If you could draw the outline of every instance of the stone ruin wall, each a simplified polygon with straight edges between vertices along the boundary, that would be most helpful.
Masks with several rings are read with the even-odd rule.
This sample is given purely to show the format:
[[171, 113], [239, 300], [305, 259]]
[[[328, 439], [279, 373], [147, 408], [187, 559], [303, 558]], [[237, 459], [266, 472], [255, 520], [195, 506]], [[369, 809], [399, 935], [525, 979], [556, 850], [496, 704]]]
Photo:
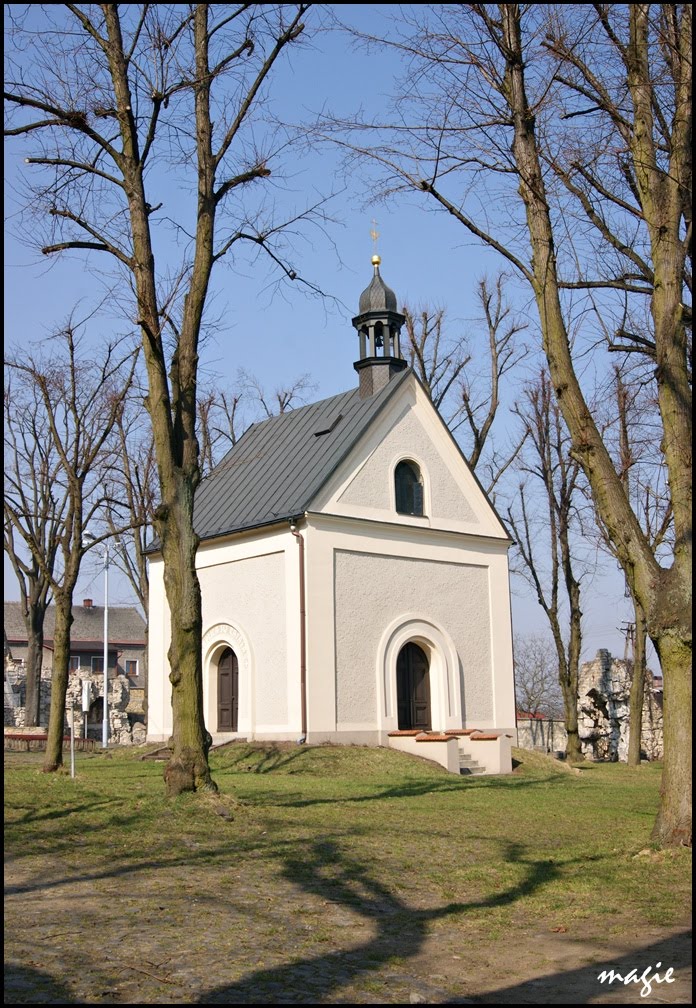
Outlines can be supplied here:
[[[631, 680], [631, 666], [623, 660], [613, 658], [608, 650], [600, 649], [595, 659], [582, 665], [579, 676], [578, 729], [584, 755], [589, 759], [627, 762], [630, 727], [629, 722], [629, 711]], [[661, 699], [651, 687], [653, 677], [649, 675], [650, 685], [646, 682], [641, 737], [641, 750], [647, 760], [660, 760], [663, 755], [663, 732]]]
[[[108, 690], [109, 742], [116, 745], [143, 744], [146, 737], [143, 706], [143, 689], [132, 689], [127, 677], [121, 674], [109, 679]], [[21, 729], [25, 727], [26, 676], [24, 662], [5, 658], [4, 714], [4, 727]], [[84, 738], [84, 720], [86, 716], [82, 710], [82, 684], [84, 680], [89, 681], [89, 704], [103, 696], [103, 673], [92, 673], [82, 668], [79, 673], [70, 673], [66, 698], [65, 734], [69, 734], [72, 717], [70, 705], [74, 704], [74, 729], [76, 738]], [[44, 667], [41, 674], [40, 727], [44, 730], [48, 725], [51, 697], [51, 669]], [[90, 737], [95, 737], [93, 723], [91, 724]], [[102, 738], [100, 721], [98, 739]]]
[[[593, 661], [585, 663], [580, 668], [578, 695], [578, 726], [581, 745], [585, 758], [600, 761], [627, 762], [630, 727], [629, 715], [631, 668], [624, 660], [613, 658], [608, 650], [600, 649]], [[518, 746], [555, 755], [566, 750], [567, 738], [564, 721], [545, 719], [517, 719]], [[645, 759], [661, 760], [663, 756], [663, 728], [661, 696], [646, 683], [641, 734], [641, 750]]]

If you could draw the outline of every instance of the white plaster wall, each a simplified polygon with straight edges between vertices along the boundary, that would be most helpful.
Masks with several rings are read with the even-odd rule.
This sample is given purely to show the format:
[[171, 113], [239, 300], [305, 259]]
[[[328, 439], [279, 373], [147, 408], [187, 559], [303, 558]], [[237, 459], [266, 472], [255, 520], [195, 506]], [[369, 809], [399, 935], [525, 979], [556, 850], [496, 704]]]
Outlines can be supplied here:
[[147, 741], [166, 742], [172, 730], [171, 691], [169, 680], [169, 664], [167, 656], [170, 640], [169, 612], [166, 600], [163, 582], [164, 565], [161, 559], [155, 558], [149, 561], [148, 650], [148, 702]]
[[488, 574], [486, 567], [417, 558], [386, 556], [338, 550], [335, 555], [335, 579], [336, 715], [337, 725], [363, 723], [378, 724], [378, 701], [375, 662], [385, 629], [403, 614], [417, 614], [420, 618], [444, 629], [452, 640], [459, 656], [462, 715], [465, 722], [478, 719], [489, 724], [494, 716]]
[[[284, 552], [277, 552], [199, 568], [201, 589], [204, 637], [216, 625], [228, 623], [242, 633], [240, 638], [249, 642], [249, 654], [239, 653], [240, 669], [239, 732], [269, 730], [286, 727], [288, 723], [286, 601]], [[217, 667], [214, 663], [208, 671], [211, 697], [209, 720], [214, 717], [216, 682], [212, 683]], [[249, 682], [253, 674], [253, 694]], [[245, 667], [249, 662], [249, 675]]]
[[427, 432], [409, 404], [338, 499], [342, 505], [374, 508], [386, 511], [394, 511], [393, 473], [396, 462], [404, 458], [418, 462], [424, 480], [425, 502], [425, 515], [436, 521], [455, 520], [476, 524], [478, 519], [435, 447], [431, 435]]
[[[362, 436], [312, 502], [312, 513], [392, 523], [417, 528], [456, 532], [509, 542], [509, 536], [435, 408], [414, 375], [410, 374]], [[412, 458], [421, 468], [424, 478], [425, 516], [404, 515], [396, 513], [393, 474], [396, 463], [405, 458]]]
[[[355, 739], [364, 744], [387, 744], [386, 732], [396, 727], [395, 698], [385, 695], [384, 664], [378, 650], [391, 662], [389, 653], [413, 627], [416, 638], [434, 639], [439, 651], [433, 676], [441, 682], [439, 708], [446, 721], [437, 728], [478, 727], [514, 731], [515, 719], [511, 615], [506, 541], [496, 541], [486, 537], [471, 537], [452, 532], [364, 521], [313, 512], [307, 515], [307, 613], [308, 635], [307, 680], [309, 741]], [[357, 675], [364, 686], [365, 629], [376, 634], [374, 607], [381, 607], [383, 616], [394, 606], [395, 590], [383, 573], [377, 586], [369, 582], [369, 573], [358, 570], [359, 580], [341, 587], [353, 615], [336, 631], [334, 556], [338, 552], [407, 561], [439, 562], [451, 568], [476, 568], [475, 579], [482, 588], [472, 604], [476, 612], [486, 612], [487, 645], [481, 619], [480, 634], [473, 645], [451, 640], [449, 602], [455, 610], [470, 603], [452, 595], [449, 583], [417, 596], [418, 609], [399, 609], [395, 618], [381, 626], [382, 637], [373, 646], [369, 663], [376, 685], [370, 688], [370, 697], [379, 691], [380, 720], [376, 723], [371, 712], [369, 721], [352, 720], [337, 726], [338, 698], [338, 637], [345, 635], [341, 660], [347, 682]], [[462, 655], [470, 679], [483, 675], [464, 698], [464, 710], [459, 703], [458, 649]], [[351, 631], [361, 655], [360, 663], [346, 657]], [[474, 698], [488, 675], [488, 701], [476, 708]], [[482, 670], [475, 656], [487, 653], [488, 661]], [[417, 585], [407, 583], [403, 589], [407, 594], [417, 591]], [[461, 631], [468, 629], [463, 618], [454, 617]], [[359, 698], [355, 709], [365, 711], [369, 705]], [[462, 583], [465, 595], [471, 595], [464, 576]], [[456, 667], [456, 678], [444, 679]], [[437, 614], [426, 624], [428, 612]], [[442, 589], [451, 596], [445, 600]]]
[[[202, 594], [204, 706], [206, 725], [217, 742], [217, 658], [226, 644], [236, 651], [240, 664], [240, 685], [238, 734], [256, 738], [298, 738], [301, 725], [299, 554], [298, 542], [285, 523], [280, 526], [200, 545], [196, 560]], [[172, 731], [171, 692], [167, 654], [170, 638], [170, 617], [163, 584], [163, 562], [157, 556], [150, 561], [149, 705], [148, 740], [166, 742]]]

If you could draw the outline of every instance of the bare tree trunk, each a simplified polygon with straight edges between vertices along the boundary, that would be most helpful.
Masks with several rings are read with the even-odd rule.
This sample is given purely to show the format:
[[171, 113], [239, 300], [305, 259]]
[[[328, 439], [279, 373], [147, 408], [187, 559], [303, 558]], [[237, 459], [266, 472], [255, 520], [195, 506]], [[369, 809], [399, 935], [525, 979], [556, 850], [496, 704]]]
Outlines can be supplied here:
[[685, 753], [690, 753], [692, 744], [691, 676], [684, 674], [691, 661], [691, 647], [686, 644], [681, 632], [662, 633], [656, 642], [663, 675], [663, 698], [664, 754], [660, 809], [652, 833], [652, 839], [661, 844], [692, 846], [692, 823], [691, 788], [692, 778], [691, 761], [683, 758]]
[[[683, 758], [691, 749], [691, 544], [690, 486], [691, 482], [689, 392], [683, 367], [683, 325], [674, 326], [674, 318], [680, 319], [681, 277], [678, 223], [679, 179], [658, 179], [651, 154], [640, 146], [647, 143], [652, 109], [636, 75], [647, 57], [647, 46], [639, 40], [647, 31], [647, 5], [631, 6], [640, 23], [632, 28], [633, 82], [636, 100], [635, 155], [643, 173], [640, 180], [651, 233], [656, 293], [651, 302], [659, 367], [663, 377], [659, 389], [676, 532], [675, 561], [671, 570], [661, 570], [648, 544], [585, 401], [575, 371], [561, 304], [553, 232], [535, 133], [535, 121], [525, 93], [524, 62], [518, 4], [500, 4], [506, 50], [505, 92], [514, 122], [513, 151], [519, 174], [533, 256], [533, 287], [540, 316], [543, 344], [558, 402], [572, 436], [574, 456], [580, 460], [592, 490], [593, 498], [628, 578], [631, 592], [639, 601], [646, 616], [648, 630], [662, 663], [665, 693], [665, 756], [661, 806], [652, 837], [666, 845], [691, 844], [691, 761]], [[659, 226], [652, 228], [651, 211]]]
[[28, 643], [26, 666], [25, 726], [40, 726], [41, 708], [41, 676], [43, 663], [44, 633], [43, 627], [46, 608], [45, 604], [41, 607], [30, 601]]
[[639, 604], [634, 603], [635, 619], [635, 626], [633, 638], [633, 667], [629, 706], [629, 737], [627, 759], [628, 766], [639, 767], [641, 763], [641, 749], [642, 725], [646, 678], [646, 646], [647, 634], [645, 620]]
[[[577, 562], [572, 550], [574, 502], [578, 491], [579, 463], [569, 456], [569, 439], [546, 372], [542, 372], [538, 383], [526, 389], [527, 406], [516, 409], [524, 424], [530, 462], [523, 458], [520, 463], [522, 470], [534, 476], [544, 486], [543, 509], [545, 532], [548, 536], [550, 569], [546, 572], [536, 557], [539, 537], [530, 520], [525, 483], [519, 486], [519, 519], [509, 507], [508, 517], [527, 576], [548, 619], [557, 655], [559, 684], [563, 697], [567, 736], [566, 757], [578, 763], [584, 759], [578, 732], [578, 692], [579, 666], [582, 647], [582, 618], [580, 581], [573, 570]], [[561, 586], [564, 586], [568, 612], [567, 646], [561, 624]]]
[[200, 587], [195, 568], [195, 558], [198, 540], [192, 528], [193, 493], [186, 494], [182, 486], [182, 498], [169, 513], [163, 546], [165, 590], [172, 615], [171, 642], [168, 654], [170, 669], [174, 730], [171, 742], [172, 754], [164, 772], [166, 791], [169, 797], [188, 790], [218, 790], [210, 775], [207, 757], [211, 739], [204, 725], [202, 682], [202, 636]]
[[[273, 247], [279, 230], [318, 215], [312, 208], [280, 226], [269, 227], [266, 209], [251, 214], [238, 204], [243, 189], [271, 174], [266, 155], [255, 156], [254, 107], [266, 100], [266, 87], [285, 51], [303, 36], [308, 5], [241, 5], [230, 11], [207, 4], [175, 6], [68, 5], [52, 33], [38, 31], [31, 36], [48, 69], [45, 81], [28, 83], [23, 54], [12, 64], [18, 79], [5, 92], [20, 120], [10, 134], [38, 141], [38, 157], [25, 159], [51, 175], [37, 202], [48, 199], [59, 239], [41, 247], [47, 256], [71, 249], [106, 254], [127, 273], [136, 304], [132, 317], [139, 328], [148, 380], [145, 404], [151, 419], [159, 485], [159, 504], [153, 520], [166, 568], [165, 587], [170, 611], [174, 754], [166, 785], [170, 795], [191, 787], [214, 787], [207, 768], [208, 739], [202, 715], [200, 591], [195, 566], [196, 539], [192, 525], [194, 493], [201, 477], [196, 421], [199, 342], [213, 264], [240, 242], [266, 252], [288, 280], [298, 281], [298, 274]], [[157, 203], [150, 192], [174, 166], [191, 165], [196, 211], [172, 209], [174, 226], [194, 231], [176, 271], [168, 260], [161, 273], [157, 270], [152, 227], [163, 201]], [[73, 94], [93, 72], [98, 80], [88, 114], [76, 109]], [[226, 215], [226, 234], [215, 249], [215, 222], [218, 209]], [[50, 134], [47, 153], [36, 131]], [[61, 75], [65, 62], [73, 76]]]
[[[566, 656], [561, 638], [556, 641], [557, 652], [559, 661], [559, 683], [563, 697], [565, 722], [567, 735], [566, 752], [566, 760], [573, 762], [582, 762], [584, 758], [580, 742], [578, 727], [578, 676], [579, 656]], [[568, 651], [575, 652], [577, 648], [571, 647]]]
[[65, 705], [68, 683], [70, 643], [70, 627], [72, 623], [72, 593], [57, 592], [54, 599], [55, 613], [54, 645], [50, 712], [47, 734], [46, 751], [43, 767], [43, 772], [54, 772], [63, 765], [63, 739], [65, 727]]

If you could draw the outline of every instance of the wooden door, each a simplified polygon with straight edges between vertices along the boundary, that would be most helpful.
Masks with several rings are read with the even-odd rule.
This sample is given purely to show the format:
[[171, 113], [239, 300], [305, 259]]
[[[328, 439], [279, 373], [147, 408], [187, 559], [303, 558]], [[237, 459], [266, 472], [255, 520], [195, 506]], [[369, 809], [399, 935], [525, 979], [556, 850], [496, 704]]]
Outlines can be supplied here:
[[398, 729], [403, 730], [430, 730], [431, 724], [429, 677], [428, 659], [423, 650], [416, 644], [409, 642], [400, 651], [397, 662], [397, 699]]
[[239, 685], [238, 662], [236, 654], [230, 649], [226, 648], [221, 655], [218, 665], [218, 732], [236, 732], [238, 728], [238, 697]]

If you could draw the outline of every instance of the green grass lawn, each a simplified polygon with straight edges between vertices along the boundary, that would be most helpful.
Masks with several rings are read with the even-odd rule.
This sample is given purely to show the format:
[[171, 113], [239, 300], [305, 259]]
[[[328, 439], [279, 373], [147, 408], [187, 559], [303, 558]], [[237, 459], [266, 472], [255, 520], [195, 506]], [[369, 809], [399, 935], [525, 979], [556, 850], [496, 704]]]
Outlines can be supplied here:
[[[656, 851], [648, 844], [659, 796], [660, 766], [589, 765], [578, 771], [545, 756], [514, 750], [516, 768], [510, 776], [479, 778], [452, 776], [436, 765], [386, 748], [233, 744], [209, 754], [220, 793], [164, 798], [163, 763], [143, 758], [143, 748], [76, 754], [77, 775], [41, 773], [41, 754], [5, 753], [5, 1003], [251, 1004], [268, 1003], [446, 1003], [501, 990], [503, 1002], [560, 1003], [598, 994], [599, 962], [630, 944], [639, 950], [618, 960], [632, 966], [659, 961], [685, 968], [686, 958], [671, 939], [685, 934], [690, 907], [690, 850]], [[550, 978], [542, 996], [537, 978]], [[659, 1002], [672, 992], [660, 989]]]
[[484, 923], [491, 935], [538, 920], [567, 927], [600, 918], [609, 933], [651, 924], [664, 926], [684, 919], [690, 911], [690, 850], [654, 851], [649, 840], [658, 803], [661, 766], [647, 763], [634, 771], [622, 764], [588, 764], [578, 771], [544, 756], [514, 749], [515, 771], [509, 776], [474, 778], [452, 776], [436, 765], [389, 750], [358, 747], [265, 746], [237, 743], [211, 753], [210, 762], [220, 795], [183, 795], [173, 801], [165, 799], [162, 780], [163, 762], [142, 759], [143, 748], [76, 755], [76, 779], [66, 773], [47, 775], [40, 772], [40, 754], [5, 754], [5, 853], [26, 863], [49, 856], [60, 860], [62, 872], [97, 873], [116, 857], [121, 875], [153, 873], [182, 864], [216, 869], [220, 887], [258, 876], [259, 898], [268, 899], [269, 880], [299, 888], [309, 896], [348, 908], [380, 904], [397, 914], [417, 907], [447, 916], [465, 912], [471, 927]]

